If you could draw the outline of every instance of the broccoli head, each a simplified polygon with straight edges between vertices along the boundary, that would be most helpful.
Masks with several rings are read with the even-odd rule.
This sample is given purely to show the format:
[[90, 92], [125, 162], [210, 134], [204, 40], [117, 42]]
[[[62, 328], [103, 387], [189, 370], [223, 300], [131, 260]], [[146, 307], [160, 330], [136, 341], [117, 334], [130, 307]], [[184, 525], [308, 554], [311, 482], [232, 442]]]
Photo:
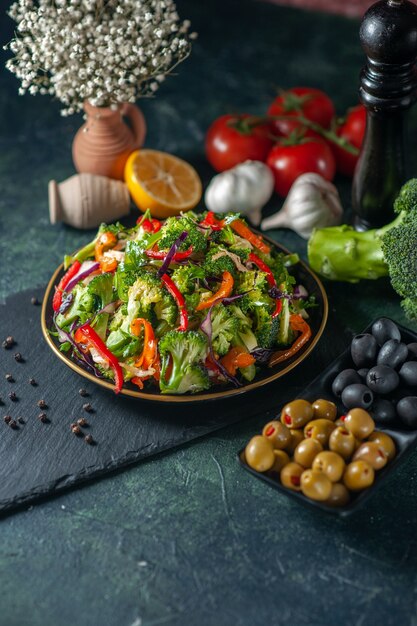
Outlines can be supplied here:
[[151, 305], [159, 302], [162, 298], [164, 293], [161, 285], [161, 281], [154, 275], [147, 272], [143, 271], [137, 278], [132, 286], [129, 288], [128, 293], [127, 314], [130, 321], [138, 317], [144, 317], [148, 319], [152, 312]]
[[159, 232], [160, 237], [158, 242], [159, 250], [169, 250], [181, 234], [185, 231], [187, 232], [187, 238], [179, 245], [179, 250], [185, 250], [192, 246], [194, 252], [204, 252], [207, 247], [207, 240], [205, 235], [198, 229], [196, 224], [191, 219], [186, 216], [180, 217], [182, 218], [171, 217], [167, 219]]
[[266, 273], [259, 270], [250, 270], [250, 271], [239, 273], [235, 282], [235, 289], [237, 293], [245, 293], [250, 291], [254, 289], [258, 289], [267, 291], [269, 288], [266, 278]]
[[258, 341], [252, 329], [253, 322], [251, 318], [244, 313], [240, 307], [235, 304], [228, 306], [230, 312], [238, 321], [238, 333], [232, 338], [232, 346], [241, 346], [246, 348], [251, 353], [258, 345]]
[[182, 394], [189, 392], [194, 393], [209, 388], [209, 376], [202, 366], [208, 353], [208, 344], [204, 335], [196, 331], [181, 332], [177, 331], [170, 331], [163, 336], [159, 343], [159, 351], [161, 359], [161, 365], [160, 388], [162, 393]]
[[211, 311], [212, 335], [212, 343], [214, 351], [220, 356], [225, 355], [229, 349], [232, 341], [237, 335], [240, 325], [239, 319], [226, 307], [220, 304], [213, 307]]
[[188, 265], [181, 266], [174, 270], [171, 277], [173, 281], [176, 285], [180, 292], [184, 294], [190, 294], [194, 292], [197, 279], [203, 279], [205, 275], [204, 269], [196, 265], [190, 264]]
[[407, 316], [417, 320], [417, 177], [407, 182], [402, 188], [395, 202], [394, 208], [398, 215], [392, 222], [382, 228], [359, 232], [346, 225], [321, 229], [314, 231], [308, 245], [308, 255], [311, 268], [328, 279], [356, 282], [362, 279], [375, 279], [389, 275], [393, 287], [404, 300], [402, 304]]
[[234, 262], [222, 246], [212, 245], [206, 255], [203, 267], [206, 276], [217, 277], [221, 277], [224, 271], [229, 271], [234, 277], [236, 274], [236, 266]]

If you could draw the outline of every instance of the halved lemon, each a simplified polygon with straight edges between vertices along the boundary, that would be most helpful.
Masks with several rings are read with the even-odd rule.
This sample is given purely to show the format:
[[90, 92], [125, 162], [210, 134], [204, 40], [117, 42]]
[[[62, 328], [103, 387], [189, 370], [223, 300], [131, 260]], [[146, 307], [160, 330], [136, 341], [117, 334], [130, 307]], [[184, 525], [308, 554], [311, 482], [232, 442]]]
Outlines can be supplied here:
[[158, 218], [165, 218], [194, 208], [200, 200], [202, 195], [202, 183], [195, 169], [187, 162], [173, 155], [155, 150], [143, 149], [132, 152], [125, 165], [125, 181], [133, 200], [139, 209], [144, 212], [149, 208], [152, 215]]

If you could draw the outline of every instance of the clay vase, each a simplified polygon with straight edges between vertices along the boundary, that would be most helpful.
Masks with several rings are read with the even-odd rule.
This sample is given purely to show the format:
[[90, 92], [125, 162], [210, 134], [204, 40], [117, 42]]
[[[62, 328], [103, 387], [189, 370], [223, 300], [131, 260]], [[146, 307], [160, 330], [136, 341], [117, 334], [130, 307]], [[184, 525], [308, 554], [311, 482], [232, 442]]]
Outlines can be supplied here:
[[[85, 101], [84, 107], [87, 117], [85, 124], [79, 129], [74, 139], [72, 149], [73, 160], [75, 167], [78, 172], [107, 176], [116, 179], [123, 180], [124, 166], [130, 153], [143, 145], [146, 132], [146, 124], [142, 113], [134, 104], [126, 103], [121, 104], [114, 108], [96, 107]], [[129, 121], [130, 126], [125, 122], [124, 117]]]
[[49, 206], [50, 220], [52, 224], [62, 221], [76, 228], [83, 229], [96, 228], [101, 222], [111, 222], [128, 214], [130, 210], [130, 197], [127, 187], [123, 182], [114, 180], [106, 177], [89, 174], [79, 174], [71, 177], [61, 183], [57, 184], [55, 180], [49, 181]]

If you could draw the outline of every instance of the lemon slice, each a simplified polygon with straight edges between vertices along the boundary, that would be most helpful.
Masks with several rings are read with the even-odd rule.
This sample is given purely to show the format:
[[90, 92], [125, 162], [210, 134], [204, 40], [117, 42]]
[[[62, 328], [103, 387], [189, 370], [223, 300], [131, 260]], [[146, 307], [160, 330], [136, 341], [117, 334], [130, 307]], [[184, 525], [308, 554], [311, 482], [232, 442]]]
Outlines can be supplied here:
[[165, 218], [194, 208], [200, 200], [202, 195], [202, 183], [195, 169], [187, 162], [170, 154], [155, 150], [144, 149], [135, 151], [130, 155], [125, 166], [125, 181], [133, 200], [139, 209], [144, 212], [149, 208], [153, 216], [160, 218]]

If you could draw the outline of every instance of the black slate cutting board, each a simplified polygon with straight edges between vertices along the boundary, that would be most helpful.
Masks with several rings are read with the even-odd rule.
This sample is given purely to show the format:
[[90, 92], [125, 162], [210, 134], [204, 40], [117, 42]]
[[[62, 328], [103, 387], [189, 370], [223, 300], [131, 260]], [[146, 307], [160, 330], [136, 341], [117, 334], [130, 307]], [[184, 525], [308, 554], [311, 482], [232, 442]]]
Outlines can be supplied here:
[[[0, 514], [38, 499], [52, 494], [179, 445], [250, 416], [267, 412], [297, 390], [296, 374], [254, 392], [236, 398], [192, 404], [175, 404], [169, 405], [116, 396], [111, 392], [84, 380], [66, 366], [51, 352], [42, 335], [40, 323], [41, 306], [31, 305], [31, 296], [42, 300], [43, 290], [30, 290], [13, 296], [0, 306], [0, 342], [11, 334], [17, 343], [10, 351], [0, 347], [0, 472]], [[71, 423], [84, 416], [90, 425], [83, 429], [84, 436], [91, 432], [96, 444], [89, 445], [71, 432]], [[25, 421], [15, 431], [3, 421], [6, 414], [16, 420], [20, 417]], [[42, 412], [36, 403], [45, 399], [49, 423], [42, 423], [38, 416]], [[85, 402], [90, 402], [95, 412], [89, 414], [81, 408]], [[14, 356], [16, 352], [22, 353], [23, 362], [16, 362]], [[79, 395], [79, 388], [85, 388], [89, 395], [84, 398]], [[4, 376], [9, 373], [13, 376], [15, 382], [8, 382]], [[14, 390], [18, 401], [12, 401], [8, 396]], [[38, 383], [33, 387], [28, 381], [32, 376]], [[301, 383], [300, 388], [306, 384], [304, 375]]]

